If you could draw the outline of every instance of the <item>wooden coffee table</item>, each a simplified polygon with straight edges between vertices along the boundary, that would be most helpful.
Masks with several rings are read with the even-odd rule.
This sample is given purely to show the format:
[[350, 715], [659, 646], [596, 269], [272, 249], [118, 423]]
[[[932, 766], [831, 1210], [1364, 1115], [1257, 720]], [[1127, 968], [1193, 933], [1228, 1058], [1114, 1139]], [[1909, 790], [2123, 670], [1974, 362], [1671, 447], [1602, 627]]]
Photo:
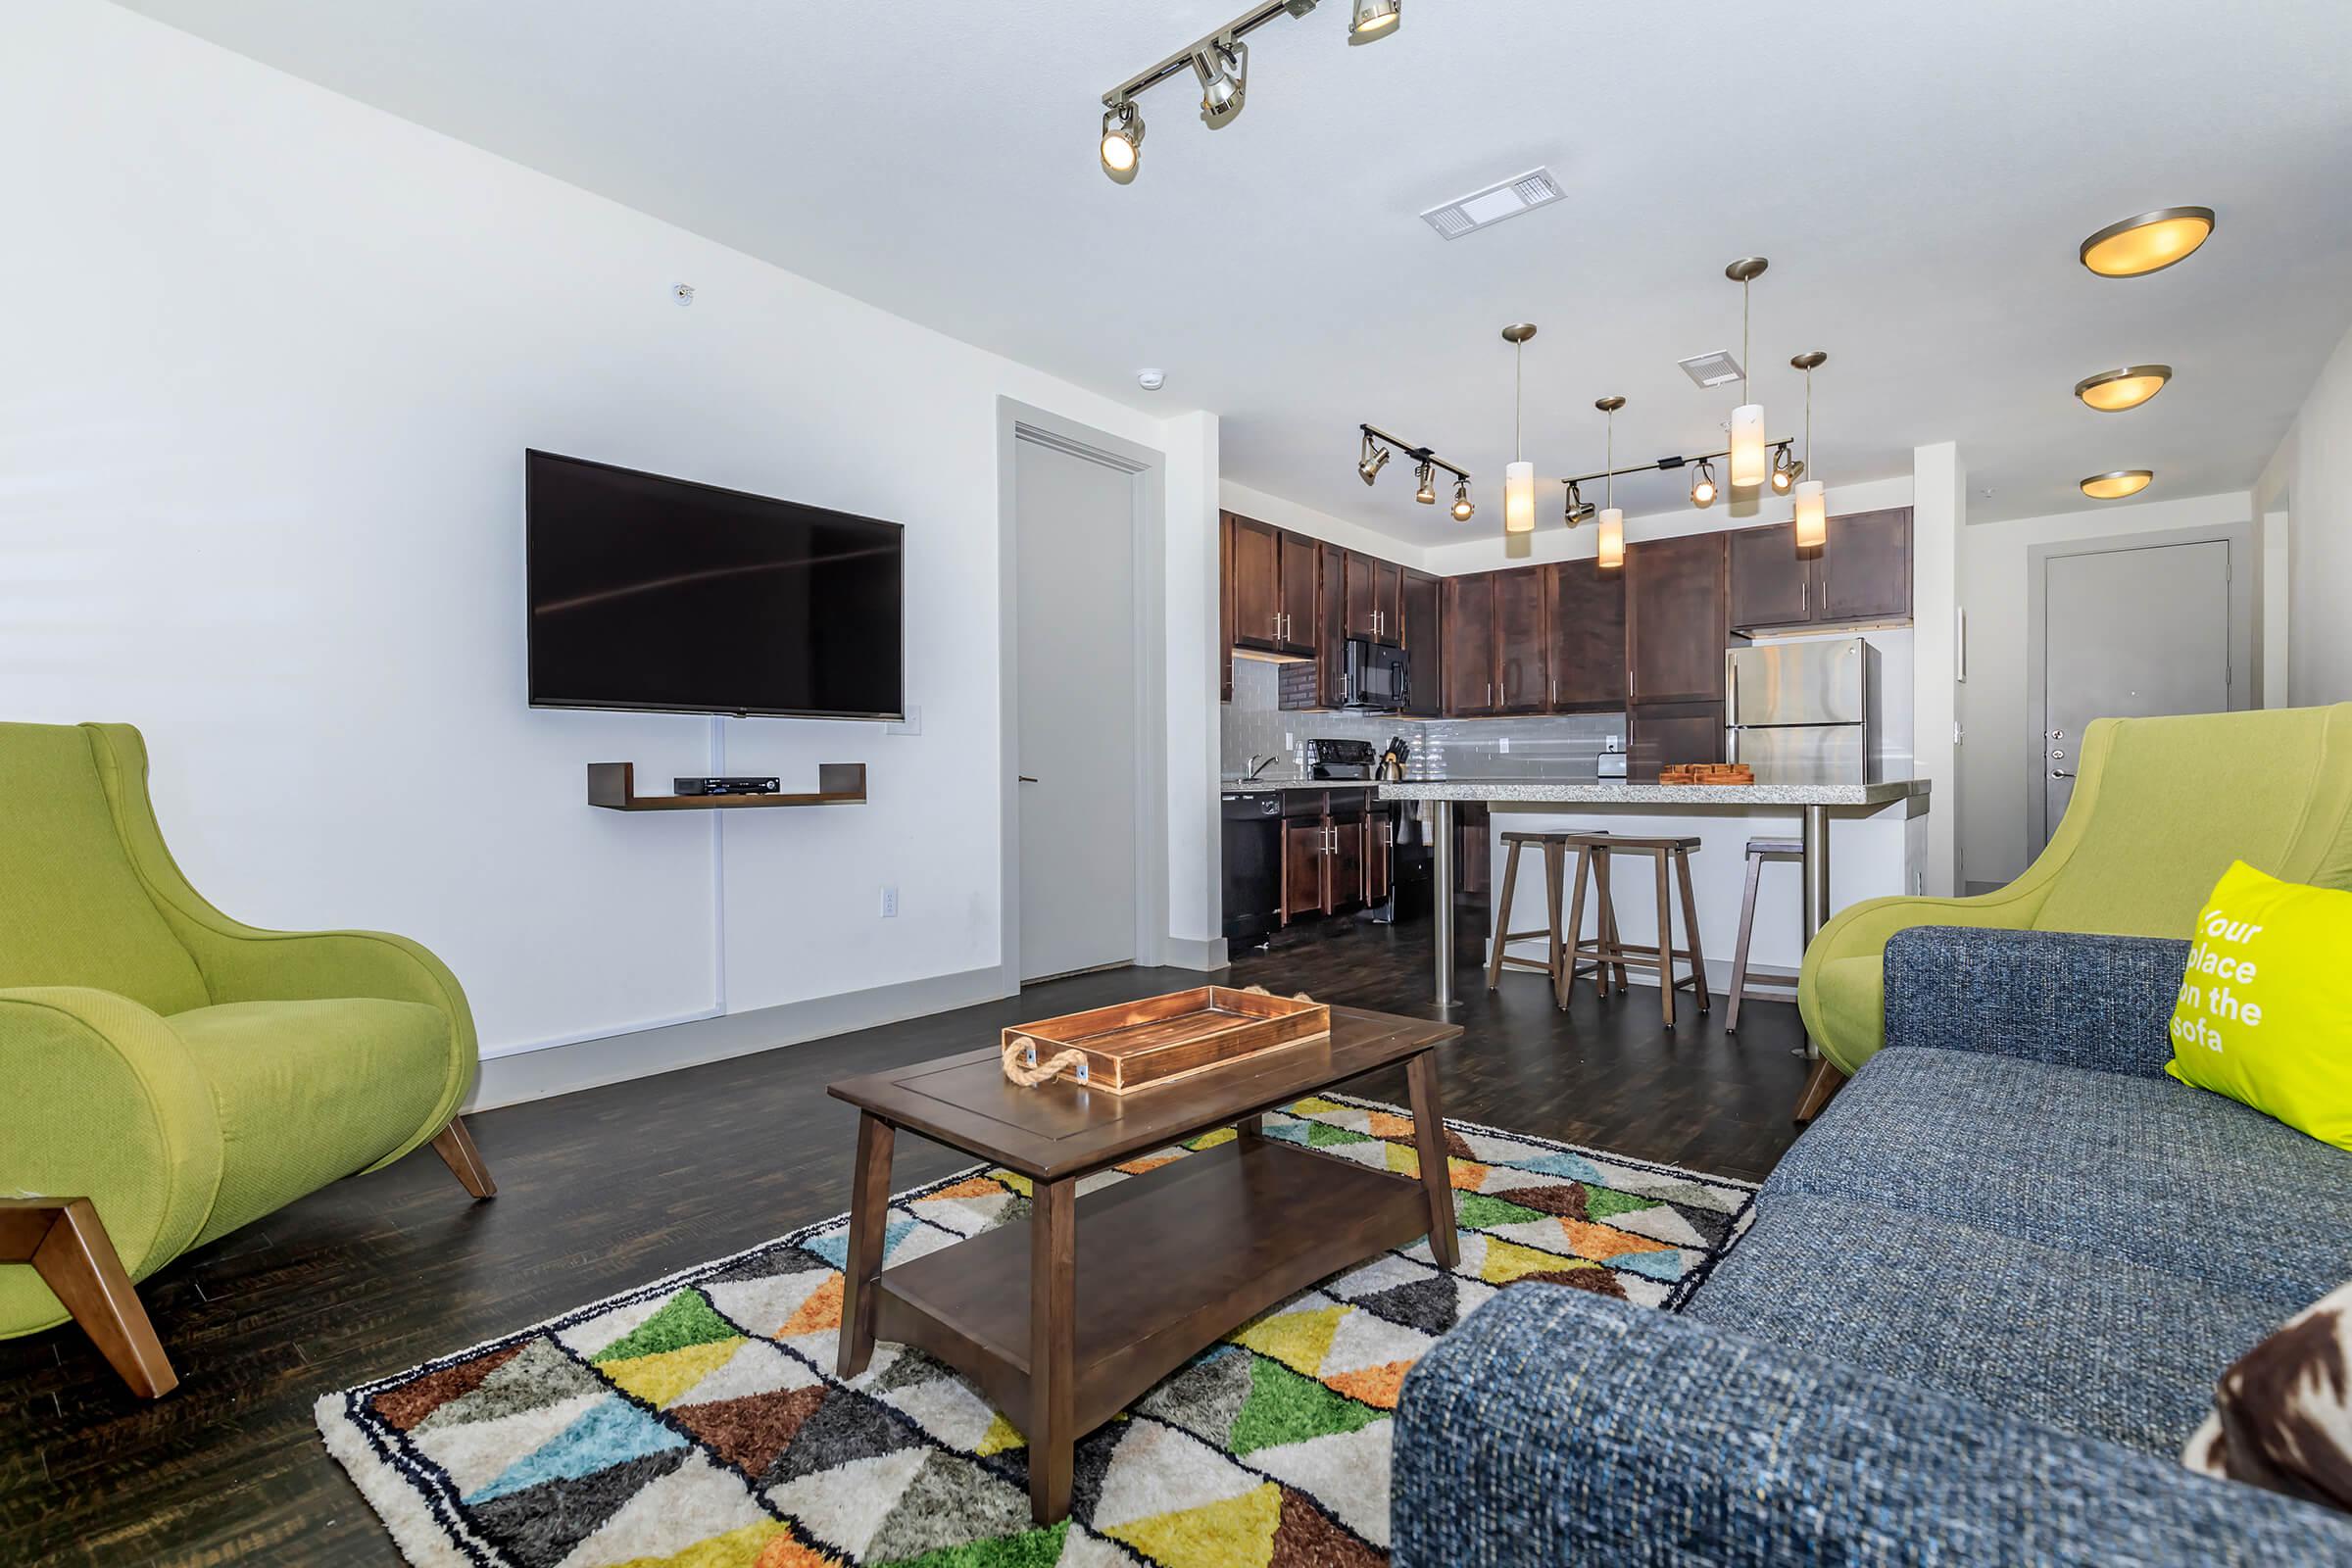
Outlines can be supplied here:
[[[1325, 1277], [1427, 1234], [1437, 1261], [1451, 1268], [1458, 1255], [1434, 1052], [1461, 1034], [1460, 1026], [1334, 1006], [1329, 1039], [1287, 1046], [1122, 1098], [1063, 1081], [1025, 1091], [1004, 1079], [997, 1048], [842, 1081], [829, 1091], [861, 1110], [838, 1369], [845, 1379], [866, 1368], [878, 1335], [922, 1350], [965, 1373], [1028, 1437], [1032, 1517], [1045, 1525], [1069, 1511], [1075, 1442], [1226, 1333]], [[1004, 1227], [881, 1270], [894, 1135], [902, 1127], [1030, 1178], [1034, 1201], [1028, 1228]], [[1406, 1065], [1421, 1175], [1405, 1178], [1262, 1135], [1262, 1112], [1397, 1062]], [[1229, 1124], [1236, 1140], [1077, 1198], [1078, 1180], [1102, 1169]]]

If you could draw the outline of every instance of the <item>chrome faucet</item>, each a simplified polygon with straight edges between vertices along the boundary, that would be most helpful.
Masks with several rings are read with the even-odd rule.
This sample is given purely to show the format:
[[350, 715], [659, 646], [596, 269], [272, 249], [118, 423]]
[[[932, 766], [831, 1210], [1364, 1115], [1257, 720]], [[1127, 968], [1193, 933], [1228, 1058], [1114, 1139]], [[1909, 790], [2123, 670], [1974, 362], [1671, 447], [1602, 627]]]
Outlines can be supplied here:
[[1261, 759], [1253, 755], [1250, 758], [1248, 769], [1243, 778], [1243, 782], [1250, 782], [1256, 780], [1262, 772], [1280, 759], [1278, 754], [1268, 756]]

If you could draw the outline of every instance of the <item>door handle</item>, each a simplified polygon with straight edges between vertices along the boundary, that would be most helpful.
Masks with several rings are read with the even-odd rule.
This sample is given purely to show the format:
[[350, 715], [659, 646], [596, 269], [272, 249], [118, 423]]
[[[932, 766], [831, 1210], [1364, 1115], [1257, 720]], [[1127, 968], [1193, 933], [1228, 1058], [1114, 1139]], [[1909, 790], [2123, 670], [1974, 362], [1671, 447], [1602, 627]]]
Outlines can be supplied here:
[[2049, 770], [2048, 776], [2053, 779], [2071, 779], [2078, 776], [2073, 772], [2053, 768]]
[[1032, 784], [1040, 782], [1036, 777], [1025, 775], [1018, 775], [1018, 782], [1025, 784]]

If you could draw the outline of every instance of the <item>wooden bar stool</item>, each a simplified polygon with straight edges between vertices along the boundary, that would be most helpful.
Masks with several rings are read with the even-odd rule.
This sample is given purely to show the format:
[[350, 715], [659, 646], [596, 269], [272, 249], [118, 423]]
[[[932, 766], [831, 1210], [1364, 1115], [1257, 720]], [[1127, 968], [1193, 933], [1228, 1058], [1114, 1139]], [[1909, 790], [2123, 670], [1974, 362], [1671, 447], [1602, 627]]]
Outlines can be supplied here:
[[1753, 922], [1757, 903], [1761, 869], [1767, 859], [1802, 859], [1802, 843], [1792, 839], [1750, 839], [1745, 846], [1745, 880], [1740, 915], [1730, 981], [1726, 1024], [1726, 1033], [1736, 1031], [1745, 991]]
[[[1687, 986], [1694, 993], [1701, 1014], [1711, 1010], [1695, 901], [1687, 855], [1702, 846], [1699, 838], [1644, 838], [1593, 835], [1592, 849], [1596, 856], [1644, 855], [1654, 861], [1658, 935], [1655, 944], [1634, 945], [1611, 939], [1606, 960], [1614, 969], [1646, 968], [1658, 974], [1663, 1022], [1670, 1030], [1676, 1024], [1674, 992]], [[1674, 946], [1672, 912], [1678, 879], [1687, 947]], [[1673, 972], [1676, 958], [1686, 960], [1688, 972], [1678, 980]]]
[[[1541, 970], [1552, 979], [1555, 995], [1559, 992], [1565, 953], [1561, 916], [1566, 851], [1569, 835], [1564, 833], [1505, 832], [1499, 835], [1508, 852], [1494, 918], [1495, 933], [1488, 964], [1487, 989], [1495, 990], [1504, 965]], [[1544, 854], [1546, 883], [1546, 928], [1512, 932], [1510, 922], [1515, 881], [1522, 852], [1532, 845]], [[1546, 936], [1549, 954], [1544, 962], [1507, 954], [1509, 942]]]
[[[1572, 874], [1571, 904], [1566, 926], [1568, 950], [1555, 990], [1557, 1005], [1564, 1010], [1569, 1006], [1576, 978], [1590, 969], [1598, 999], [1608, 999], [1612, 977], [1620, 995], [1630, 988], [1624, 964], [1612, 961], [1618, 951], [1619, 940], [1611, 891], [1607, 849], [1613, 835], [1597, 830], [1566, 835], [1566, 847], [1578, 857]], [[1588, 880], [1593, 885], [1596, 904], [1595, 941], [1587, 945], [1582, 939], [1583, 915]]]

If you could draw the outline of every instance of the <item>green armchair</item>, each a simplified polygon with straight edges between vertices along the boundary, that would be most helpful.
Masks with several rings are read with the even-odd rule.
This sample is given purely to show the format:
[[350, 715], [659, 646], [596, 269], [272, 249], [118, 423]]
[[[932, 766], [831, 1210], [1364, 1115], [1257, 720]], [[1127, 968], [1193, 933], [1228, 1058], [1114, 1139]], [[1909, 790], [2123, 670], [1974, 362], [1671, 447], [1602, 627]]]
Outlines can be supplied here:
[[129, 725], [0, 725], [0, 1337], [25, 1336], [74, 1318], [139, 1394], [167, 1393], [175, 1379], [131, 1286], [172, 1259], [339, 1178], [387, 1165], [428, 1140], [476, 1200], [495, 1192], [456, 1111], [477, 1069], [477, 1044], [466, 1000], [450, 970], [416, 942], [371, 932], [281, 933], [231, 921], [196, 894], [165, 846], [152, 809], [143, 738]]
[[1893, 932], [1921, 925], [2058, 930], [2132, 936], [2186, 937], [2216, 881], [2236, 858], [2287, 880], [2338, 887], [2352, 885], [2352, 703], [2322, 708], [2094, 721], [2082, 736], [2072, 802], [2045, 850], [2017, 881], [1996, 892], [1970, 898], [1886, 897], [1850, 906], [1824, 926], [1804, 955], [1798, 989], [1799, 1011], [1823, 1057], [1799, 1103], [1797, 1120], [1808, 1119], [1883, 1043], [1882, 953]]

